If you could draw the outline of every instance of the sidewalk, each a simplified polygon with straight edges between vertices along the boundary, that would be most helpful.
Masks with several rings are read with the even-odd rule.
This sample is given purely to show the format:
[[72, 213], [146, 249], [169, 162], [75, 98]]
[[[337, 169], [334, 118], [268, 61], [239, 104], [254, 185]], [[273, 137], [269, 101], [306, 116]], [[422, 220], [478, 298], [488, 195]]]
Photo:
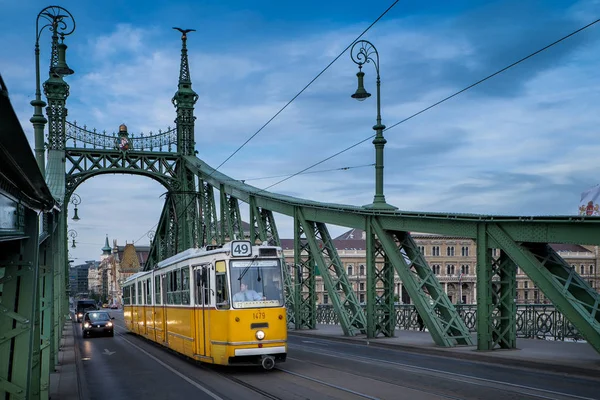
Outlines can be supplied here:
[[[309, 337], [319, 337], [333, 340], [346, 341], [379, 347], [384, 347], [426, 354], [464, 359], [474, 361], [507, 365], [527, 368], [544, 369], [560, 373], [565, 373], [600, 378], [600, 354], [588, 343], [567, 342], [532, 339], [517, 339], [517, 349], [485, 351], [478, 351], [476, 346], [459, 346], [451, 348], [444, 348], [436, 345], [428, 332], [396, 330], [394, 338], [385, 338], [367, 339], [365, 334], [352, 337], [344, 336], [340, 325], [332, 325], [318, 324], [316, 330], [289, 330], [288, 334]], [[474, 344], [477, 336], [473, 334]]]
[[78, 361], [76, 357], [75, 340], [73, 333], [73, 325], [72, 321], [68, 320], [63, 327], [62, 337], [58, 354], [58, 363], [54, 372], [50, 374], [50, 379], [49, 396], [51, 400], [80, 400], [80, 390], [78, 376]]

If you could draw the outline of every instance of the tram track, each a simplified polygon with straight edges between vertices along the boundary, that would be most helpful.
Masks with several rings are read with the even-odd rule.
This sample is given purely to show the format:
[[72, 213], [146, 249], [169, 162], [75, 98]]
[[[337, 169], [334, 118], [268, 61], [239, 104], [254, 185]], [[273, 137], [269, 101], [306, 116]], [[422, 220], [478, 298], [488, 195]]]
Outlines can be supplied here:
[[[376, 366], [388, 365], [390, 371], [401, 371], [405, 373], [414, 374], [422, 378], [426, 376], [438, 381], [442, 380], [456, 384], [480, 387], [474, 391], [488, 391], [492, 398], [512, 397], [551, 400], [593, 400], [594, 397], [584, 397], [551, 390], [508, 382], [413, 365], [401, 362], [329, 349], [313, 348], [296, 344], [288, 344], [294, 351], [294, 357], [287, 358], [294, 363], [277, 364], [272, 371], [258, 371], [254, 369], [226, 368], [204, 364], [161, 347], [154, 342], [141, 337], [142, 341], [161, 351], [167, 351], [206, 372], [217, 375], [222, 379], [247, 390], [263, 398], [277, 400], [287, 400], [291, 398], [318, 398], [300, 395], [303, 391], [319, 393], [325, 397], [345, 399], [356, 398], [375, 400], [390, 398], [388, 392], [405, 393], [409, 391], [417, 395], [431, 396], [435, 398], [454, 400], [464, 400], [474, 397], [469, 388], [462, 394], [451, 388], [450, 384], [431, 387], [413, 382], [410, 376], [403, 380], [395, 379], [393, 374], [378, 374], [368, 373]], [[185, 373], [187, 381], [214, 399], [222, 399], [209, 384], [208, 386], [194, 374]], [[342, 364], [329, 362], [313, 357], [303, 357], [303, 352], [340, 360]], [[131, 344], [132, 340], [125, 335], [126, 329], [118, 325], [119, 330], [117, 334]], [[352, 369], [344, 366], [359, 362], [365, 364], [367, 368]], [[363, 393], [359, 390], [364, 387], [377, 388], [378, 392]], [[282, 379], [283, 374], [290, 376], [289, 380]], [[364, 386], [356, 386], [359, 381], [365, 382]], [[345, 382], [352, 382], [348, 388]], [[316, 372], [318, 368], [322, 368], [321, 372]], [[307, 380], [310, 384], [302, 383]], [[324, 395], [329, 391], [330, 396]]]
[[[415, 366], [403, 363], [361, 356], [355, 355], [343, 355], [338, 352], [334, 352], [323, 349], [315, 350], [310, 350], [305, 347], [298, 346], [302, 351], [355, 362], [359, 361], [364, 363], [381, 365], [382, 364], [390, 365], [396, 369], [421, 375], [426, 374], [435, 377], [465, 384], [485, 387], [485, 388], [507, 393], [521, 395], [547, 400], [596, 400], [593, 398], [575, 395], [523, 385], [472, 376], [468, 376], [451, 372], [423, 367]], [[377, 378], [378, 381], [390, 384], [408, 388], [430, 394], [440, 396], [451, 399], [461, 399], [461, 398], [449, 396], [432, 391], [427, 391], [411, 386]], [[324, 364], [319, 362], [302, 360], [288, 357], [289, 358], [298, 361], [312, 364], [324, 368], [333, 369], [365, 378], [362, 374], [356, 374], [343, 369], [334, 367], [329, 364]]]
[[[214, 371], [214, 369], [210, 369], [225, 379], [235, 383], [253, 391], [254, 392], [263, 396], [268, 399], [275, 400], [287, 400], [272, 394], [256, 386], [251, 384], [231, 375], [219, 372]], [[209, 369], [205, 366], [201, 366], [207, 370]]]

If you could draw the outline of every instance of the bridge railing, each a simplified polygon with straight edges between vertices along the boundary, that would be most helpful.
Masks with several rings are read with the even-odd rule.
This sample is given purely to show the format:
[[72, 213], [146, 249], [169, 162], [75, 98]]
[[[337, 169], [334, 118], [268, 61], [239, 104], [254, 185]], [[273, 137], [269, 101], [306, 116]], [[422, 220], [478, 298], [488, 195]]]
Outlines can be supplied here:
[[[96, 149], [102, 149], [111, 150], [120, 149], [121, 142], [118, 133], [107, 134], [106, 131], [98, 132], [94, 129], [90, 130], [84, 125], [79, 127], [76, 121], [72, 123], [67, 121], [66, 124], [66, 147], [71, 148]], [[141, 133], [137, 136], [134, 134], [129, 134], [129, 150], [138, 151], [161, 152], [177, 152], [177, 133], [176, 128], [168, 127], [166, 131], [159, 130], [156, 134], [151, 131], [147, 136]]]
[[[575, 327], [553, 305], [545, 304], [518, 304], [516, 313], [517, 337], [565, 341], [580, 341], [584, 340]], [[396, 327], [400, 330], [419, 330], [420, 326], [418, 320], [415, 305], [401, 304], [395, 306], [396, 316]], [[473, 304], [454, 305], [468, 328], [470, 332], [476, 332], [477, 320], [477, 306]], [[339, 321], [332, 305], [317, 305], [316, 321], [320, 324], [327, 324], [338, 325]]]

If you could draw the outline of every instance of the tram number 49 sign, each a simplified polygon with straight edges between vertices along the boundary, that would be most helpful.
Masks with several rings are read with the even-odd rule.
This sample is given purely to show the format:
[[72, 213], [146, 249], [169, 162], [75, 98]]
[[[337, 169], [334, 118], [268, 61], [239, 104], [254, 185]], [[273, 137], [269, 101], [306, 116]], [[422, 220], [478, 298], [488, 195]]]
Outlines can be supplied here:
[[234, 241], [231, 243], [232, 255], [234, 257], [251, 256], [252, 254], [252, 247], [250, 242], [248, 241]]

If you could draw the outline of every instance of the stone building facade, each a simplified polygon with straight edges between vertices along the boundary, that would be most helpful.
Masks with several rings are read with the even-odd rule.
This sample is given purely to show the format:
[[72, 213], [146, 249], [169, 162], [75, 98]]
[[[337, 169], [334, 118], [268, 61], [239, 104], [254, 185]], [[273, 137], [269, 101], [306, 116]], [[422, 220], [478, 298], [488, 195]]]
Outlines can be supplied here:
[[95, 293], [99, 294], [103, 303], [120, 307], [122, 304], [122, 296], [121, 287], [123, 282], [130, 276], [142, 269], [147, 259], [150, 248], [147, 246], [136, 246], [132, 243], [126, 243], [125, 246], [119, 246], [116, 240], [113, 241], [113, 246], [109, 247], [108, 236], [103, 248], [99, 266], [96, 272], [90, 272], [88, 275], [89, 286], [95, 288]]
[[[411, 235], [444, 289], [452, 303], [476, 304], [476, 243], [472, 239], [431, 234], [413, 233]], [[353, 229], [334, 239], [333, 241], [359, 302], [364, 303], [367, 297], [366, 282], [366, 250], [365, 231]], [[552, 248], [596, 290], [600, 289], [600, 275], [597, 267], [600, 261], [599, 257], [598, 246], [586, 246], [559, 244], [552, 244]], [[517, 289], [516, 302], [521, 304], [534, 303], [548, 303], [548, 301], [536, 286], [521, 269], [517, 267]], [[294, 246], [293, 239], [281, 239], [285, 259], [288, 265], [294, 265]], [[396, 300], [402, 304], [407, 304], [411, 301], [403, 289], [401, 281], [397, 275], [394, 280]], [[317, 300], [318, 304], [329, 304], [330, 302], [321, 278], [317, 275], [316, 282]], [[493, 255], [499, 254], [497, 250], [492, 249]]]

